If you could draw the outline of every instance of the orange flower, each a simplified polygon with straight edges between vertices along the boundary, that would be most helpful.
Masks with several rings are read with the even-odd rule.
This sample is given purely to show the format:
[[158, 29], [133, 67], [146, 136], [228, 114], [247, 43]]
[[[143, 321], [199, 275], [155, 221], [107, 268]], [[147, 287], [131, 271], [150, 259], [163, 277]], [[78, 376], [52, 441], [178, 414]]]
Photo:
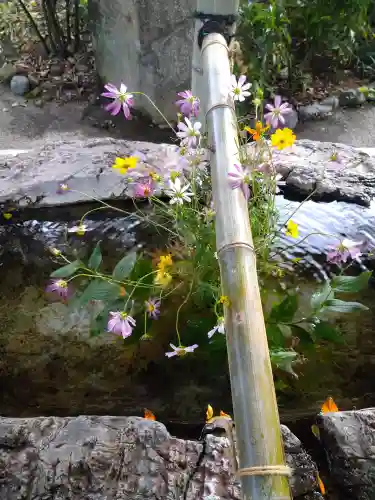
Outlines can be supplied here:
[[146, 408], [144, 410], [144, 418], [150, 420], [155, 421], [156, 419], [155, 415], [150, 410]]
[[323, 404], [321, 409], [321, 413], [323, 414], [331, 412], [338, 412], [339, 410], [332, 397], [328, 397], [324, 403]]
[[271, 127], [268, 124], [265, 128], [260, 121], [256, 121], [255, 129], [253, 129], [249, 127], [245, 127], [245, 129], [248, 133], [252, 135], [253, 140], [258, 141], [262, 138], [263, 134]]

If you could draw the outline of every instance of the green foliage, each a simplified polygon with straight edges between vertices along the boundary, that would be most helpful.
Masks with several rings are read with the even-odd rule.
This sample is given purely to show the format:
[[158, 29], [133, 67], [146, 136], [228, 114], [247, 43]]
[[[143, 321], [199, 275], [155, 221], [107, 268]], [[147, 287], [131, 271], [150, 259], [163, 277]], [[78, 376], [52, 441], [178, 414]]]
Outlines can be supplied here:
[[100, 244], [101, 242], [99, 241], [96, 246], [91, 255], [89, 259], [88, 264], [89, 269], [91, 269], [95, 271], [98, 270], [101, 264], [102, 260], [102, 254], [100, 248]]
[[82, 262], [80, 260], [76, 260], [74, 261], [61, 267], [53, 272], [51, 275], [52, 278], [68, 278], [75, 274], [82, 266]]
[[[162, 254], [156, 248], [154, 253], [130, 251], [108, 270], [103, 271], [100, 243], [96, 245], [87, 262], [75, 261], [67, 265], [68, 258], [58, 253], [64, 265], [53, 273], [54, 277], [70, 277], [69, 286], [75, 280], [76, 293], [70, 301], [70, 308], [94, 307], [92, 334], [97, 335], [106, 330], [109, 316], [111, 320], [111, 332], [123, 335], [125, 344], [154, 339], [166, 346], [169, 341], [177, 346], [176, 355], [186, 354], [184, 349], [198, 344], [200, 352], [211, 361], [225, 358], [226, 340], [222, 317], [241, 323], [244, 316], [242, 270], [235, 267], [236, 247], [218, 258], [216, 252], [215, 214], [212, 209], [212, 188], [209, 170], [202, 167], [199, 155], [198, 162], [200, 168], [196, 168], [196, 150], [187, 151], [183, 146], [177, 156], [175, 166], [180, 164], [182, 154], [189, 166], [182, 172], [171, 171], [168, 184], [153, 171], [146, 173], [146, 163], [142, 167], [141, 177], [149, 176], [171, 200], [151, 196], [147, 214], [137, 206], [138, 200], [134, 199], [138, 217], [146, 224], [157, 229], [163, 241]], [[265, 165], [272, 164], [272, 149], [263, 136], [251, 145], [239, 134], [238, 144], [240, 164], [250, 167], [241, 173], [251, 192], [247, 205], [252, 234], [268, 340], [273, 366], [296, 377], [293, 365], [319, 344], [344, 341], [334, 323], [334, 312], [348, 313], [367, 309], [357, 302], [345, 301], [334, 295], [356, 292], [365, 287], [370, 274], [365, 273], [357, 277], [335, 276], [318, 288], [306, 302], [306, 296], [296, 288], [293, 278], [294, 271], [279, 248], [277, 241], [282, 232], [296, 241], [287, 248], [299, 245], [297, 224], [293, 221], [294, 232], [288, 233], [275, 207], [275, 196], [277, 192], [277, 175], [271, 168], [265, 173]], [[281, 43], [290, 43], [287, 31], [288, 25], [280, 4], [272, 3], [272, 30], [266, 33], [258, 32], [260, 46], [269, 42], [276, 50]], [[221, 264], [231, 266], [231, 288], [225, 283], [221, 289], [219, 258], [226, 259]], [[257, 5], [258, 21], [264, 21], [264, 5]], [[273, 31], [281, 22], [284, 30], [275, 39]], [[276, 59], [266, 59], [261, 63], [270, 68]], [[279, 61], [287, 56], [280, 48]]]
[[273, 89], [284, 78], [289, 78], [289, 82], [302, 87], [306, 80], [307, 74], [311, 74], [330, 71], [334, 72], [338, 68], [357, 67], [359, 55], [364, 58], [366, 54], [361, 53], [361, 47], [373, 39], [370, 15], [374, 10], [372, 0], [333, 0], [328, 2], [324, 0], [270, 0], [270, 2], [254, 2], [248, 5], [244, 2], [240, 24], [237, 35], [241, 43], [244, 61], [248, 66], [248, 74], [252, 81], [258, 81], [264, 88]]
[[372, 274], [370, 270], [369, 272], [364, 272], [357, 276], [337, 276], [333, 278], [332, 283], [332, 288], [335, 292], [342, 293], [355, 293], [359, 292], [367, 287], [370, 278]]
[[116, 265], [113, 271], [112, 276], [115, 280], [119, 280], [120, 281], [128, 277], [133, 269], [136, 262], [137, 256], [136, 252], [131, 252], [124, 256]]

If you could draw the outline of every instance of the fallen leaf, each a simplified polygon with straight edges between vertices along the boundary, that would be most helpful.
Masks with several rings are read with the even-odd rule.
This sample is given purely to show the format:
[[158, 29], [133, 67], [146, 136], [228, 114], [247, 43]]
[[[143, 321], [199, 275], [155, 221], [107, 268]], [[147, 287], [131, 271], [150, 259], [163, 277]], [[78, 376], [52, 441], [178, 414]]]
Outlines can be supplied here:
[[311, 427], [311, 429], [315, 437], [320, 440], [320, 431], [317, 425], [313, 424]]
[[227, 418], [231, 420], [232, 420], [232, 417], [228, 414], [227, 414], [221, 410], [220, 411], [220, 416], [223, 417]]
[[321, 407], [321, 413], [323, 414], [331, 412], [338, 412], [339, 410], [332, 397], [328, 397]]
[[148, 409], [145, 408], [144, 411], [144, 418], [150, 420], [155, 421], [156, 419], [155, 415]]
[[213, 414], [214, 414], [212, 406], [209, 404], [208, 404], [206, 412], [206, 420], [207, 422], [211, 420], [213, 418]]
[[325, 495], [326, 491], [324, 484], [319, 475], [318, 473], [317, 478], [317, 480], [321, 494], [324, 495]]

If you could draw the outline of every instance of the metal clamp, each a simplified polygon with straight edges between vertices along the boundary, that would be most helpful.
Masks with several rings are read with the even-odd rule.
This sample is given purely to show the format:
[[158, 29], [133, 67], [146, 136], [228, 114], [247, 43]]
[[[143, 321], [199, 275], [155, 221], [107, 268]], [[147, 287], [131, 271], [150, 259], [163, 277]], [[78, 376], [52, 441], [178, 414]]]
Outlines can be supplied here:
[[204, 23], [198, 33], [198, 45], [201, 50], [203, 42], [205, 36], [211, 33], [218, 33], [222, 35], [225, 39], [228, 45], [229, 45], [232, 38], [233, 38], [235, 27], [236, 22], [239, 16], [234, 14], [230, 15], [210, 14], [199, 12], [195, 12], [193, 16], [196, 19], [200, 19]]

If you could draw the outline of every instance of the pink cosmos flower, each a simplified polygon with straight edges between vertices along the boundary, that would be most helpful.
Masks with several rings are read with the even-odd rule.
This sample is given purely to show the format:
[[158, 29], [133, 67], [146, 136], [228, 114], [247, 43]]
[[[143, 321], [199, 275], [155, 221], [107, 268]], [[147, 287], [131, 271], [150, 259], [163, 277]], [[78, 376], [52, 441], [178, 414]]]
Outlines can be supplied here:
[[358, 242], [347, 239], [344, 239], [339, 245], [331, 250], [327, 254], [327, 260], [332, 263], [337, 264], [341, 262], [345, 263], [350, 259], [354, 259], [358, 257], [362, 254], [363, 246], [364, 241], [358, 241]]
[[154, 186], [152, 181], [151, 179], [143, 182], [140, 182], [136, 184], [134, 192], [134, 196], [140, 198], [148, 198], [152, 196], [154, 192]]
[[158, 319], [158, 318], [160, 314], [160, 307], [161, 301], [157, 299], [149, 299], [149, 300], [145, 302], [146, 310], [147, 313], [150, 318], [154, 319]]
[[102, 93], [101, 95], [108, 98], [113, 99], [113, 102], [105, 106], [105, 109], [110, 112], [113, 116], [118, 114], [122, 109], [126, 120], [131, 118], [130, 108], [134, 105], [133, 95], [127, 92], [127, 88], [122, 82], [119, 89], [114, 85], [108, 82], [104, 87], [107, 91]]
[[248, 200], [250, 195], [250, 187], [249, 189], [250, 176], [249, 171], [241, 165], [235, 164], [233, 166], [235, 170], [228, 173], [229, 183], [232, 189], [240, 188], [244, 195], [246, 200]]
[[176, 101], [176, 105], [180, 107], [180, 112], [188, 117], [192, 116], [197, 117], [199, 112], [200, 101], [197, 97], [193, 96], [192, 92], [189, 90], [185, 90], [187, 91], [179, 92], [177, 95], [181, 97], [182, 99]]
[[70, 291], [69, 287], [68, 282], [62, 279], [58, 279], [56, 280], [52, 280], [50, 284], [46, 287], [46, 292], [49, 293], [54, 293], [64, 300], [68, 298]]
[[266, 108], [271, 112], [264, 114], [265, 121], [269, 124], [275, 129], [280, 125], [283, 126], [285, 123], [285, 119], [283, 115], [289, 114], [293, 111], [289, 104], [290, 103], [282, 103], [282, 99], [281, 96], [275, 96], [274, 101], [274, 105], [270, 104], [266, 104]]
[[181, 145], [189, 148], [193, 148], [197, 146], [200, 135], [200, 131], [202, 124], [199, 122], [192, 123], [186, 116], [185, 118], [185, 123], [181, 122], [178, 123], [177, 126], [179, 130], [176, 135], [181, 139]]
[[176, 356], [183, 356], [188, 353], [192, 353], [198, 347], [198, 343], [187, 347], [179, 346], [178, 347], [170, 343], [170, 347], [174, 350], [170, 352], [166, 352], [165, 355], [169, 358]]
[[132, 331], [136, 324], [136, 322], [133, 317], [131, 317], [128, 313], [124, 312], [117, 311], [117, 312], [109, 312], [110, 318], [107, 327], [107, 331], [121, 336], [125, 339], [131, 335]]

